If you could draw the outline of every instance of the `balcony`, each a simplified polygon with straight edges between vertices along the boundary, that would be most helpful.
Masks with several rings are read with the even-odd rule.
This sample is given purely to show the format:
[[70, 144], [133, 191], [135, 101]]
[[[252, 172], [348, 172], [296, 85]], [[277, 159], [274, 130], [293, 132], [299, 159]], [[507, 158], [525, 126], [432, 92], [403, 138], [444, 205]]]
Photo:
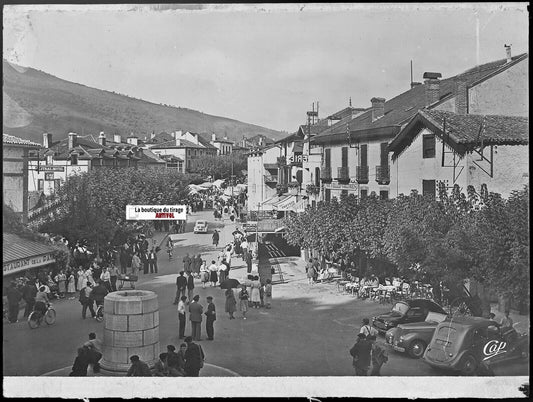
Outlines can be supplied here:
[[350, 181], [349, 171], [349, 167], [345, 166], [346, 167], [340, 167], [338, 168], [338, 172], [336, 180], [340, 183], [349, 183]]
[[369, 167], [367, 166], [357, 166], [356, 169], [356, 179], [359, 184], [368, 184], [369, 180]]
[[267, 184], [277, 183], [278, 181], [278, 176], [276, 175], [264, 175], [264, 182]]
[[323, 182], [330, 182], [332, 181], [331, 168], [329, 167], [322, 167], [320, 173], [320, 180]]
[[390, 184], [390, 166], [386, 165], [384, 166], [376, 166], [376, 181], [381, 185], [386, 185]]

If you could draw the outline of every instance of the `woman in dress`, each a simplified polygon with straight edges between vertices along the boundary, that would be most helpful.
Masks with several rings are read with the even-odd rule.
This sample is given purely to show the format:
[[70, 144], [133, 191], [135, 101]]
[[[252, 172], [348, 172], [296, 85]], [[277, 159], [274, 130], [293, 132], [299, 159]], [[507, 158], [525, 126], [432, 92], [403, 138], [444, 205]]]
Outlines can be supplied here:
[[75, 278], [74, 274], [70, 271], [68, 271], [67, 274], [67, 294], [70, 300], [71, 299], [75, 298], [73, 296], [76, 291], [75, 284]]
[[202, 259], [200, 254], [198, 254], [194, 259], [194, 266], [193, 270], [194, 274], [195, 277], [200, 278], [200, 268], [202, 263]]
[[200, 273], [202, 285], [203, 288], [205, 288], [207, 282], [209, 282], [210, 278], [209, 270], [207, 269], [205, 260], [202, 260], [202, 263], [200, 269]]
[[66, 275], [63, 269], [56, 275], [55, 280], [58, 285], [58, 292], [60, 297], [64, 297], [65, 294], [67, 290], [66, 285], [67, 276]]
[[93, 278], [93, 272], [91, 267], [90, 267], [85, 271], [85, 275], [87, 282], [89, 282], [94, 285], [95, 283], [94, 279]]
[[79, 291], [85, 287], [87, 283], [87, 277], [84, 270], [83, 270], [82, 266], [79, 266], [79, 268], [77, 272], [78, 277], [77, 286], [77, 290]]
[[234, 294], [234, 292], [232, 288], [228, 288], [225, 292], [226, 301], [225, 304], [225, 311], [230, 314], [229, 315], [229, 319], [235, 319], [234, 314], [236, 310], [236, 300]]
[[242, 285], [241, 290], [239, 293], [239, 300], [240, 298], [239, 307], [241, 312], [243, 316], [243, 319], [246, 319], [246, 313], [248, 310], [248, 303], [249, 295], [245, 285]]
[[266, 281], [264, 297], [265, 297], [265, 304], [267, 309], [269, 309], [271, 308], [272, 296], [272, 288], [271, 279], [267, 279]]
[[251, 298], [252, 287], [253, 275], [248, 275], [246, 280], [243, 283], [245, 284], [248, 295], [248, 306], [251, 307], [252, 307], [252, 303]]
[[216, 286], [216, 284], [218, 280], [218, 276], [217, 274], [218, 268], [214, 260], [213, 260], [211, 265], [209, 266], [210, 278], [211, 286]]
[[223, 259], [222, 263], [220, 263], [218, 267], [218, 271], [219, 283], [222, 283], [226, 278], [226, 270], [227, 268], [225, 264]]
[[254, 308], [259, 308], [260, 304], [260, 290], [261, 284], [258, 276], [254, 276], [252, 281], [251, 288], [251, 300]]

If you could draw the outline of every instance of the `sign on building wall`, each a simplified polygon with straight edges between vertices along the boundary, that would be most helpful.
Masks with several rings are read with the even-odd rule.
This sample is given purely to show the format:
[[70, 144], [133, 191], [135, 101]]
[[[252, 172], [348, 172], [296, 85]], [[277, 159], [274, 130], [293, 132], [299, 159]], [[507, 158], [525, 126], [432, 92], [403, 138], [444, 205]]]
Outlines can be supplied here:
[[64, 172], [64, 167], [62, 166], [45, 165], [43, 166], [39, 166], [38, 168], [38, 172]]
[[26, 258], [9, 262], [3, 264], [3, 274], [4, 276], [12, 274], [21, 271], [49, 264], [55, 262], [55, 259], [51, 253], [42, 255]]
[[186, 205], [181, 205], [126, 205], [126, 219], [129, 220], [186, 220]]
[[45, 180], [48, 181], [53, 181], [54, 179], [54, 173], [52, 172], [49, 172], [45, 173]]

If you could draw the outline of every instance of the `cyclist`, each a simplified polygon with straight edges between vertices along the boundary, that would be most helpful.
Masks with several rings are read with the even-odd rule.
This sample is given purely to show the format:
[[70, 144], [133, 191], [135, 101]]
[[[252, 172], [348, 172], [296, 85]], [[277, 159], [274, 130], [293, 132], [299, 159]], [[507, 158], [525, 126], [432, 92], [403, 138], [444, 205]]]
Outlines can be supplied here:
[[96, 310], [100, 306], [104, 304], [104, 299], [107, 294], [108, 294], [108, 290], [106, 288], [103, 284], [101, 279], [93, 289], [90, 294], [91, 299], [95, 301], [96, 305]]
[[49, 305], [49, 300], [48, 295], [47, 295], [45, 286], [41, 286], [38, 291], [35, 297], [35, 301], [34, 310], [40, 312], [43, 317], [45, 314]]

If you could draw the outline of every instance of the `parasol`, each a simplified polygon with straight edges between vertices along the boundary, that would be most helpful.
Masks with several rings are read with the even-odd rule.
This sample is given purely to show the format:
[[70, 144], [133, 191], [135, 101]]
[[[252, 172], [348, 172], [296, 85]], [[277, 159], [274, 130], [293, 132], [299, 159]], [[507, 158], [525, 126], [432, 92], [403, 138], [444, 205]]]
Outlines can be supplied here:
[[236, 288], [240, 286], [240, 282], [236, 279], [232, 278], [224, 280], [220, 285], [220, 288], [223, 289]]

